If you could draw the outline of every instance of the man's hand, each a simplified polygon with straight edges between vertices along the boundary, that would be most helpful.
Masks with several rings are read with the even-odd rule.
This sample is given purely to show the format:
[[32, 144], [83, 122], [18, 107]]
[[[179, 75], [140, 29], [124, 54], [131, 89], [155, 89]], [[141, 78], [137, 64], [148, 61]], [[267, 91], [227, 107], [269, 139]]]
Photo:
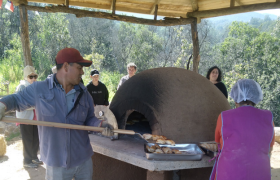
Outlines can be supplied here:
[[101, 134], [104, 136], [109, 137], [113, 136], [114, 134], [112, 130], [114, 128], [106, 121], [102, 121], [101, 123], [101, 127], [104, 127], [105, 128], [102, 132]]
[[0, 120], [5, 116], [5, 112], [6, 106], [2, 103], [0, 101]]
[[104, 136], [108, 137], [112, 137], [114, 134], [113, 132], [110, 128], [106, 127], [102, 132], [101, 134]]

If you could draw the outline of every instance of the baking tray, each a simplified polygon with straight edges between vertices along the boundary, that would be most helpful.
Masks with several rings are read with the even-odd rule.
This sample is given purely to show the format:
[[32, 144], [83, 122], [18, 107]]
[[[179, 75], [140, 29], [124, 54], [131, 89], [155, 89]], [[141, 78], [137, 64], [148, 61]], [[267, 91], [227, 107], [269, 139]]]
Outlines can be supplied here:
[[206, 155], [212, 158], [216, 156], [218, 152], [215, 152], [200, 146], [200, 147], [203, 151], [205, 154]]
[[146, 158], [150, 160], [167, 161], [200, 161], [205, 153], [201, 150], [199, 146], [195, 144], [175, 144], [175, 146], [162, 144], [158, 144], [161, 148], [164, 147], [168, 147], [171, 149], [177, 149], [183, 153], [181, 154], [163, 154], [151, 153], [147, 151], [146, 146], [146, 145], [151, 146], [156, 145], [153, 143], [145, 143], [144, 146], [144, 150], [146, 153]]
[[218, 152], [212, 151], [208, 149], [201, 146], [200, 145], [203, 143], [217, 143], [214, 141], [210, 141], [212, 142], [202, 142], [199, 144], [200, 148], [202, 149], [205, 154], [206, 155], [212, 158], [216, 156]]

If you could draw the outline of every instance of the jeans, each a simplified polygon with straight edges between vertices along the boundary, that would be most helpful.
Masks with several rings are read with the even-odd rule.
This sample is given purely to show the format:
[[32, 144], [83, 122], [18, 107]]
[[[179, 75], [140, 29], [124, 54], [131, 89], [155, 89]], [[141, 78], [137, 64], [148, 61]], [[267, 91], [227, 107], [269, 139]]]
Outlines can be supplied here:
[[76, 180], [92, 180], [93, 170], [93, 166], [92, 159], [90, 158], [78, 166], [68, 169], [61, 167], [46, 166], [46, 175], [45, 179], [48, 180], [72, 180], [72, 178]]

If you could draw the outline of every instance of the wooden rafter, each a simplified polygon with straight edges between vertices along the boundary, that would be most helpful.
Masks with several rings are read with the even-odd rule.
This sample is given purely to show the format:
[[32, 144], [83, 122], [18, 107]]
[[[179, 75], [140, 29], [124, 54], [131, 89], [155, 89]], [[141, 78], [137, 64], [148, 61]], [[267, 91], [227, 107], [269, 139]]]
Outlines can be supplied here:
[[69, 7], [69, 0], [65, 0], [65, 6], [68, 7]]
[[235, 0], [230, 0], [230, 7], [234, 7], [235, 5]]
[[[111, 10], [111, 1], [108, 2], [110, 3], [94, 3], [94, 1], [72, 1], [70, 0], [70, 4], [71, 6], [75, 6], [91, 8], [98, 9]], [[146, 14], [150, 14], [151, 9], [135, 8], [135, 6], [121, 6], [117, 5], [120, 3], [117, 1], [116, 0], [117, 6], [116, 10], [126, 12], [137, 13]], [[177, 17], [186, 17], [186, 16], [185, 12], [173, 11], [161, 11], [157, 13], [159, 15], [158, 16]], [[65, 3], [65, 0], [28, 0], [28, 2], [44, 3], [56, 5], [61, 5]], [[14, 1], [22, 1], [20, 0], [11, 0]], [[128, 2], [129, 2], [129, 0], [125, 0]], [[136, 2], [138, 1], [133, 0]], [[99, 0], [101, 1], [103, 0]]]
[[158, 5], [157, 3], [155, 8], [154, 15], [154, 20], [157, 20], [157, 15], [158, 9]]
[[155, 12], [156, 5], [158, 5], [159, 4], [161, 0], [155, 0], [155, 2], [152, 7], [150, 11], [150, 14], [154, 14]]
[[183, 25], [190, 24], [196, 19], [194, 18], [169, 18], [165, 20], [154, 20], [139, 18], [129, 16], [119, 15], [113, 15], [109, 13], [103, 12], [98, 12], [83, 10], [78, 9], [70, 8], [63, 6], [42, 7], [26, 5], [26, 9], [32, 11], [44, 12], [53, 13], [57, 13], [59, 12], [64, 13], [75, 14], [77, 18], [86, 17], [91, 17], [107, 19], [121, 21], [132, 23], [148, 25], [159, 26], [170, 26]]
[[116, 0], [112, 0], [111, 6], [112, 14], [114, 15], [115, 14], [116, 6]]
[[247, 5], [235, 7], [226, 8], [210, 10], [193, 12], [189, 12], [187, 13], [187, 17], [197, 17], [204, 18], [220, 16], [227, 15], [235, 14], [261, 10], [270, 9], [276, 9], [280, 8], [280, 2], [275, 2], [273, 3], [264, 3], [251, 5]]
[[191, 3], [193, 12], [198, 10], [198, 4], [197, 0], [191, 0]]
[[[108, 1], [98, 0], [87, 1], [81, 0], [28, 0], [28, 2], [32, 2], [54, 4], [54, 6], [58, 5], [63, 5], [68, 4], [64, 2], [69, 1], [71, 6], [77, 6], [91, 8], [108, 10], [112, 10], [113, 15], [116, 10], [126, 12], [138, 13], [145, 14], [151, 14], [155, 15], [156, 4], [158, 4], [158, 8], [157, 16], [174, 17], [181, 17], [181, 19], [176, 19], [174, 20], [180, 22], [185, 21], [185, 17], [196, 17], [199, 24], [200, 19], [219, 16], [254, 11], [259, 10], [280, 8], [278, 4], [280, 0], [272, 0], [275, 2], [265, 3], [260, 3], [268, 0], [206, 0], [183, 0], [177, 1], [145, 0], [140, 1], [132, 0], [125, 0], [121, 1], [113, 0]], [[27, 0], [11, 0], [16, 4], [27, 4]], [[114, 3], [116, 6], [116, 2], [118, 3], [114, 10]], [[219, 8], [221, 7], [229, 7], [227, 8]]]

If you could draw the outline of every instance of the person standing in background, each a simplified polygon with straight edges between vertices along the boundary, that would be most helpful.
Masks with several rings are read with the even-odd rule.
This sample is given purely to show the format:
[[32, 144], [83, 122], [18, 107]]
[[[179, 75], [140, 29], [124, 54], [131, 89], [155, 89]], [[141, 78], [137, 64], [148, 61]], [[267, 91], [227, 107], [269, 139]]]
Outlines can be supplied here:
[[95, 69], [91, 71], [90, 76], [92, 80], [87, 86], [86, 85], [88, 91], [92, 97], [94, 102], [94, 105], [103, 105], [108, 106], [109, 104], [108, 97], [109, 99], [109, 94], [107, 88], [103, 83], [99, 81], [99, 72]]
[[227, 89], [223, 82], [221, 82], [222, 78], [222, 73], [220, 69], [216, 66], [214, 66], [210, 68], [207, 73], [206, 78], [210, 80], [225, 96], [227, 98], [228, 98], [228, 94]]
[[133, 63], [129, 63], [127, 66], [127, 69], [128, 75], [122, 77], [118, 85], [117, 90], [118, 90], [123, 83], [133, 76], [134, 76], [137, 70], [137, 66]]
[[[23, 149], [23, 155], [24, 157], [23, 162], [23, 166], [29, 168], [37, 168], [39, 163], [40, 165], [44, 163], [38, 159], [37, 154], [37, 153], [39, 149], [39, 142], [38, 129], [36, 125], [32, 125], [20, 124], [20, 129], [22, 137]], [[24, 69], [24, 80], [21, 80], [19, 85], [18, 85], [16, 89], [16, 93], [21, 91], [23, 90], [37, 80], [38, 76], [38, 75], [35, 71], [34, 67], [27, 65]], [[27, 110], [19, 112], [20, 111], [16, 111], [16, 117], [19, 118], [34, 120], [38, 120], [36, 118], [35, 108], [31, 110]]]

